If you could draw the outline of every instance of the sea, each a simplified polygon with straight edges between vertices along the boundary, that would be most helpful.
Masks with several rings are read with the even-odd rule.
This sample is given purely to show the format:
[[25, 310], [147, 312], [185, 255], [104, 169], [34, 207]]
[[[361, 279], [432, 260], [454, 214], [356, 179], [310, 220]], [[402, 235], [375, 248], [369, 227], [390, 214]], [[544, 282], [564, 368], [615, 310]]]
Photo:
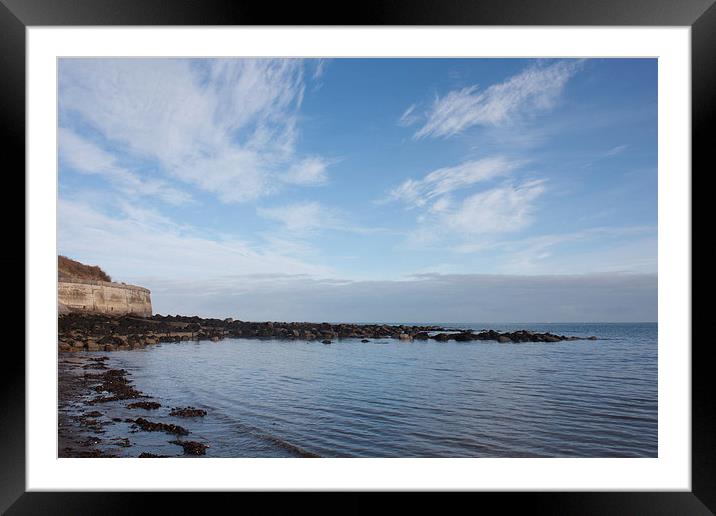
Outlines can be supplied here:
[[[160, 344], [137, 350], [93, 354], [109, 356], [108, 367], [127, 369], [136, 387], [163, 405], [157, 410], [126, 409], [126, 401], [106, 404], [111, 416], [118, 419], [142, 417], [155, 421], [178, 424], [192, 432], [185, 439], [207, 443], [207, 457], [656, 457], [658, 444], [657, 421], [657, 323], [512, 324], [430, 322], [449, 328], [508, 331], [523, 329], [567, 335], [596, 336], [598, 340], [533, 343], [402, 341], [391, 339], [344, 339], [331, 342], [238, 339]], [[177, 438], [157, 432], [132, 431], [126, 422], [107, 427], [103, 440], [115, 455], [136, 457], [142, 451], [171, 456], [182, 455], [182, 448], [169, 442]], [[208, 414], [201, 418], [176, 418], [168, 415], [171, 408], [189, 406], [204, 409]], [[131, 447], [112, 447], [112, 434], [130, 437]]]

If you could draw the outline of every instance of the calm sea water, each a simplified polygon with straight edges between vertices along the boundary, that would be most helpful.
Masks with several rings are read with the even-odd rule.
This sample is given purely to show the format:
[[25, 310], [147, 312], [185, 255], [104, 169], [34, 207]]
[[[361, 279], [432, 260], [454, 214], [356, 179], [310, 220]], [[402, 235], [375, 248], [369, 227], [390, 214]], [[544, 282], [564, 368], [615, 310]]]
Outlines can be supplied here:
[[[218, 342], [163, 344], [139, 350], [108, 353], [112, 366], [127, 368], [137, 387], [164, 405], [157, 411], [129, 411], [118, 405], [112, 409], [124, 415], [180, 424], [193, 432], [187, 439], [210, 443], [207, 456], [234, 457], [288, 457], [314, 454], [324, 457], [655, 457], [657, 453], [657, 324], [479, 324], [445, 325], [473, 329], [492, 328], [503, 331], [524, 328], [568, 335], [597, 336], [600, 340], [557, 343], [501, 344], [489, 342], [458, 343], [454, 342], [376, 340], [366, 343], [351, 339], [324, 345], [319, 342], [231, 339]], [[173, 438], [160, 433], [137, 432], [129, 435], [134, 446], [119, 453], [135, 457], [142, 450], [171, 455], [181, 454], [181, 447], [167, 443]], [[206, 409], [209, 415], [193, 420], [170, 418], [168, 408], [189, 405]]]

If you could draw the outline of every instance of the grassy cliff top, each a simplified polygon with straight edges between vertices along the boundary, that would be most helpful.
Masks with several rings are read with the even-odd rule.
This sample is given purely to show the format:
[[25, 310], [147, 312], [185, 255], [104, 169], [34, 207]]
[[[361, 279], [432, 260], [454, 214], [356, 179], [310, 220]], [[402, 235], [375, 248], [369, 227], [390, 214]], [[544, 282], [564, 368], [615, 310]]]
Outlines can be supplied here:
[[58, 258], [58, 279], [63, 280], [80, 279], [106, 281], [108, 282], [112, 281], [110, 276], [103, 271], [99, 266], [95, 266], [87, 265], [75, 260], [60, 255]]

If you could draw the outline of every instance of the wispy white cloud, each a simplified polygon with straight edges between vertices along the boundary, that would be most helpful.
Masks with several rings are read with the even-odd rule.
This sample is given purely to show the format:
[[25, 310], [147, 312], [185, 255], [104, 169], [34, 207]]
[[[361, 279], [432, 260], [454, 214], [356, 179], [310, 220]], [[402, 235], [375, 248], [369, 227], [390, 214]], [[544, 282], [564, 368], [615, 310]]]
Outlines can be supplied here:
[[423, 211], [417, 218], [417, 225], [408, 235], [406, 243], [409, 247], [422, 248], [438, 246], [442, 249], [463, 253], [480, 251], [492, 247], [495, 237], [525, 229], [533, 224], [537, 210], [536, 202], [546, 190], [545, 181], [537, 179], [514, 184], [507, 183], [472, 194], [459, 201], [443, 196], [427, 210]]
[[168, 175], [216, 195], [223, 202], [243, 202], [274, 193], [286, 171], [313, 163], [313, 179], [324, 177], [326, 162], [320, 172], [316, 166], [321, 157], [304, 158], [296, 150], [298, 117], [306, 85], [302, 60], [230, 59], [195, 60], [173, 59], [62, 59], [60, 66], [60, 106], [62, 119], [66, 121], [77, 118], [98, 132], [118, 150], [135, 158], [152, 160]]
[[317, 59], [313, 74], [313, 78], [314, 80], [318, 80], [322, 78], [325, 71], [325, 69], [327, 61], [326, 59]]
[[420, 120], [420, 118], [415, 112], [416, 108], [416, 104], [411, 104], [402, 114], [398, 121], [398, 125], [404, 127], [408, 127], [414, 124]]
[[545, 180], [541, 179], [503, 181], [495, 185], [475, 191], [474, 186], [496, 179], [504, 179], [524, 165], [524, 161], [498, 156], [465, 162], [456, 166], [442, 168], [429, 173], [421, 179], [409, 179], [391, 191], [386, 198], [378, 202], [399, 201], [404, 203], [410, 208], [417, 208], [416, 226], [408, 235], [408, 245], [420, 247], [429, 246], [442, 241], [458, 239], [465, 244], [474, 242], [474, 236], [515, 232], [528, 226], [534, 221], [535, 201], [546, 191]]
[[[503, 261], [497, 270], [501, 272], [526, 274], [537, 273], [561, 273], [597, 271], [606, 272], [656, 273], [658, 267], [657, 260], [657, 240], [654, 232], [636, 232], [629, 237], [623, 237], [595, 234], [577, 239], [565, 239], [558, 242], [537, 242], [523, 249], [505, 249], [503, 253]], [[569, 247], [573, 248], [569, 254], [558, 252]], [[584, 246], [574, 249], [574, 245], [581, 242]]]
[[304, 259], [305, 260], [313, 260], [320, 259], [321, 251], [303, 237], [304, 235], [300, 233], [289, 234], [280, 232], [265, 232], [261, 234], [262, 242], [262, 248], [264, 252]]
[[204, 230], [176, 224], [152, 210], [124, 203], [106, 213], [82, 202], [60, 199], [58, 207], [58, 219], [62, 221], [58, 228], [59, 251], [82, 261], [100, 264], [114, 277], [127, 281], [135, 280], [139, 274], [175, 280], [208, 280], [220, 274], [306, 274], [324, 276], [333, 273], [331, 269], [313, 262], [309, 263], [278, 252], [276, 248], [266, 249], [251, 245], [237, 236], [213, 235]]
[[329, 59], [323, 58], [318, 58], [320, 59], [310, 60], [314, 63], [313, 74], [312, 73], [313, 90], [314, 92], [320, 90], [324, 84], [323, 79], [325, 72], [326, 67]]
[[59, 158], [64, 161], [74, 169], [82, 173], [91, 174], [104, 174], [117, 172], [116, 158], [111, 154], [92, 143], [82, 138], [69, 129], [63, 128], [59, 128], [58, 133]]
[[523, 250], [527, 253], [535, 255], [559, 244], [593, 239], [599, 237], [615, 237], [632, 236], [655, 231], [655, 226], [626, 226], [624, 227], [595, 227], [573, 232], [545, 234], [516, 240], [503, 240], [475, 245], [467, 244], [458, 246], [454, 249], [459, 252], [471, 252], [492, 249], [517, 250]]
[[67, 128], [59, 128], [58, 135], [60, 160], [74, 170], [80, 173], [101, 176], [117, 189], [125, 194], [133, 196], [151, 196], [171, 204], [183, 204], [191, 201], [192, 197], [186, 192], [171, 186], [165, 181], [159, 179], [145, 178], [125, 167], [120, 166], [115, 155], [104, 150], [94, 143], [81, 137]]
[[[509, 180], [474, 192], [476, 185], [501, 178], [506, 179], [525, 164], [524, 160], [510, 159], [503, 156], [495, 156], [435, 170], [421, 179], [408, 179], [389, 193], [388, 200], [400, 200], [410, 207], [422, 209], [417, 218], [417, 227], [410, 233], [409, 244], [421, 246], [458, 240], [463, 245], [477, 245], [475, 236], [494, 235], [519, 231], [532, 225], [535, 219], [537, 200], [546, 192], [546, 182], [542, 179]], [[501, 83], [494, 84], [482, 90], [476, 85], [449, 92], [442, 97], [437, 97], [424, 116], [424, 122], [414, 135], [416, 139], [431, 137], [449, 137], [477, 125], [490, 127], [496, 130], [506, 130], [527, 116], [551, 109], [560, 97], [566, 84], [582, 65], [580, 60], [564, 60], [546, 64], [532, 65]], [[406, 126], [416, 122], [417, 106], [413, 103], [404, 113], [399, 123]]]
[[283, 182], [299, 185], [320, 185], [327, 182], [327, 168], [331, 162], [319, 156], [315, 156], [304, 159], [291, 165], [286, 173], [282, 177]]
[[316, 231], [329, 230], [342, 231], [365, 234], [383, 232], [385, 228], [375, 228], [363, 227], [350, 222], [348, 217], [340, 210], [328, 207], [318, 202], [300, 202], [279, 206], [258, 208], [257, 212], [259, 216], [279, 223], [282, 230], [293, 238], [305, 236]]
[[[484, 240], [459, 244], [453, 250], [460, 253], [473, 253], [498, 252], [502, 258], [499, 270], [505, 272], [534, 273], [584, 271], [647, 272], [655, 272], [657, 268], [656, 255], [656, 226], [613, 226], [611, 227], [596, 227], [571, 232], [547, 234], [514, 240]], [[565, 260], [558, 249], [579, 244], [582, 251], [572, 251]]]
[[604, 157], [610, 157], [623, 153], [628, 147], [629, 149], [629, 145], [618, 145], [613, 147], [604, 153]]
[[414, 134], [415, 138], [453, 136], [475, 125], [496, 126], [508, 123], [516, 117], [549, 109], [553, 107], [568, 80], [575, 74], [582, 61], [560, 61], [554, 64], [532, 66], [502, 83], [494, 84], [482, 91], [475, 85], [452, 91], [443, 97], [437, 97], [427, 113], [425, 124]]
[[417, 180], [410, 179], [405, 181], [389, 193], [388, 200], [399, 200], [407, 203], [412, 206], [424, 206], [435, 199], [457, 190], [461, 189], [508, 174], [523, 164], [516, 160], [510, 160], [499, 156], [464, 162], [456, 166], [442, 168], [431, 172], [421, 179]]
[[171, 175], [212, 194], [225, 203], [250, 201], [273, 193], [278, 187], [264, 166], [266, 162], [258, 153], [243, 148], [236, 147], [225, 149], [215, 155], [191, 157], [173, 167]]
[[342, 223], [339, 217], [335, 211], [327, 208], [317, 202], [304, 202], [269, 208], [258, 208], [257, 211], [260, 216], [280, 223], [282, 227], [291, 232], [297, 232], [301, 233], [308, 232], [320, 229], [332, 229], [340, 226]]
[[545, 180], [533, 180], [516, 185], [505, 185], [479, 192], [466, 198], [456, 210], [447, 210], [439, 215], [441, 220], [455, 231], [465, 234], [481, 234], [513, 232], [527, 227], [533, 220], [534, 207], [533, 202], [545, 192]]

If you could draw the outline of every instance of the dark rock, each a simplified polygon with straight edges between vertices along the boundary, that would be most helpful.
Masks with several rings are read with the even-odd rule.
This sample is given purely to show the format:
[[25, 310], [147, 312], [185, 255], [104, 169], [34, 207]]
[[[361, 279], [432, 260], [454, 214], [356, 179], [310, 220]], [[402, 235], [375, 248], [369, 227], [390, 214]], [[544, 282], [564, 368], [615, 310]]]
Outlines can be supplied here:
[[85, 347], [87, 351], [94, 352], [99, 351], [103, 351], [105, 346], [97, 343], [93, 341], [88, 341], [88, 342]]
[[91, 429], [98, 433], [103, 433], [105, 432], [102, 427], [107, 425], [110, 423], [106, 422], [99, 421], [91, 417], [87, 417], [87, 415], [83, 415], [78, 417], [77, 418], [81, 426]]
[[172, 444], [175, 444], [180, 446], [184, 449], [184, 453], [188, 455], [193, 455], [197, 456], [201, 455], [205, 455], [205, 451], [209, 446], [202, 443], [191, 441], [185, 441], [175, 440], [173, 441], [168, 441]]
[[156, 431], [160, 431], [171, 434], [178, 435], [187, 435], [189, 434], [188, 430], [178, 425], [154, 422], [149, 421], [143, 418], [138, 418], [132, 421], [136, 426], [145, 431], [153, 432]]
[[[178, 342], [189, 339], [218, 341], [226, 337], [292, 340], [296, 339], [330, 341], [347, 338], [368, 339], [393, 338], [407, 340], [422, 340], [433, 339], [439, 342], [450, 340], [466, 342], [470, 340], [499, 341], [500, 336], [505, 336], [513, 342], [555, 342], [565, 340], [578, 340], [584, 337], [568, 337], [546, 333], [536, 333], [525, 330], [501, 333], [485, 329], [476, 334], [458, 329], [449, 330], [438, 326], [428, 326], [369, 324], [365, 325], [298, 322], [249, 322], [240, 320], [203, 318], [195, 316], [157, 315], [147, 318], [70, 313], [60, 315], [58, 319], [58, 350], [65, 352], [88, 350], [104, 350], [108, 351], [134, 349], [163, 342]], [[428, 332], [440, 332], [432, 338]]]
[[370, 340], [368, 339], [362, 339], [361, 342], [364, 343], [370, 342]]
[[128, 404], [127, 407], [131, 409], [138, 408], [149, 410], [157, 409], [161, 407], [161, 403], [153, 402], [141, 401], [143, 402], [136, 402]]
[[[103, 374], [101, 377], [102, 382], [95, 389], [96, 392], [109, 392], [112, 396], [104, 396], [92, 399], [88, 402], [89, 404], [102, 403], [113, 401], [129, 399], [135, 399], [143, 396], [141, 392], [136, 390], [126, 378], [127, 374], [126, 370], [121, 369], [117, 370], [112, 369]], [[96, 363], [103, 369], [107, 369], [103, 363]]]
[[328, 339], [326, 339], [322, 340], [322, 343], [325, 344], [331, 344], [332, 342], [332, 341]]
[[480, 340], [492, 340], [497, 341], [500, 335], [499, 333], [493, 330], [488, 330], [488, 331], [480, 333], [479, 336]]
[[126, 343], [126, 340], [121, 337], [117, 335], [106, 335], [98, 340], [96, 344], [103, 345], [111, 345], [118, 346]]
[[90, 369], [105, 370], [109, 368], [102, 363], [91, 363], [83, 366], [83, 369]]
[[170, 416], [183, 417], [203, 417], [207, 414], [206, 410], [194, 408], [195, 407], [187, 407], [183, 408], [173, 408], [170, 413]]

